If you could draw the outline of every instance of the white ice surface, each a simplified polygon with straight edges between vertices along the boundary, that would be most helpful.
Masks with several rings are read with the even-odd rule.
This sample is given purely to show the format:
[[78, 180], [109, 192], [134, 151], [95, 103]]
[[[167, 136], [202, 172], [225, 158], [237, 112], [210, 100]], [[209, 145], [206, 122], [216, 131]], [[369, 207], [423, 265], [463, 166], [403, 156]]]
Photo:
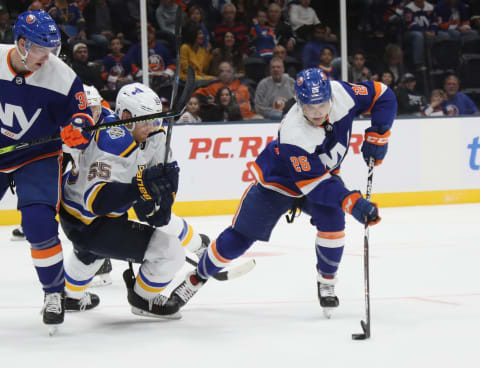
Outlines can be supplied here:
[[[183, 310], [183, 319], [176, 321], [165, 321], [138, 317], [130, 313], [121, 274], [127, 264], [113, 261], [113, 286], [90, 290], [101, 295], [101, 304], [97, 309], [83, 313], [69, 313], [57, 336], [49, 337], [39, 314], [43, 295], [32, 264], [27, 243], [9, 241], [12, 226], [0, 228], [2, 261], [0, 271], [0, 367], [173, 367], [331, 367], [366, 367], [480, 367], [480, 351], [478, 344], [480, 323], [480, 204], [382, 209], [383, 221], [370, 230], [372, 334], [370, 341], [352, 341], [351, 334], [361, 332], [359, 321], [365, 318], [363, 286], [363, 227], [347, 217], [347, 242], [336, 288], [341, 304], [329, 321], [324, 318], [319, 306], [316, 294], [314, 242], [315, 231], [304, 214], [291, 226], [281, 219], [269, 243], [256, 243], [247, 255], [255, 257], [258, 266], [248, 274], [228, 282], [209, 281]], [[230, 223], [231, 216], [197, 217], [187, 219], [197, 230], [214, 237]], [[186, 264], [175, 281], [179, 282], [191, 267]], [[70, 252], [71, 246], [62, 233], [64, 252]]]

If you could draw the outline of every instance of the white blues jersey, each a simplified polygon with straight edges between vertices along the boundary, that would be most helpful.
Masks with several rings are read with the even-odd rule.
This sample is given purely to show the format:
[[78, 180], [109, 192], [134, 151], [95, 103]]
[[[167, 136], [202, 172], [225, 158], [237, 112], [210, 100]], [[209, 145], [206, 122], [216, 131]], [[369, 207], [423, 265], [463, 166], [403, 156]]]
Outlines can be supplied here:
[[[93, 213], [92, 205], [99, 192], [109, 182], [131, 183], [133, 178], [141, 168], [147, 168], [163, 162], [164, 158], [166, 138], [164, 128], [159, 128], [148, 137], [145, 143], [136, 143], [126, 127], [115, 127], [98, 131], [88, 146], [77, 158], [74, 167], [63, 177], [62, 207], [71, 215], [88, 225], [99, 215]], [[133, 204], [131, 203], [108, 214], [107, 216], [114, 217], [124, 215]]]
[[[39, 70], [26, 74], [16, 74], [10, 62], [10, 57], [15, 47], [14, 45], [0, 45], [0, 147], [12, 145], [59, 133], [62, 126], [66, 126], [74, 114], [82, 112], [91, 115], [83, 89], [83, 84], [73, 71], [62, 61], [54, 55], [49, 55], [49, 59]], [[30, 162], [44, 158], [61, 154], [61, 140], [55, 140], [43, 144], [35, 145], [25, 149], [13, 151], [0, 156], [0, 172], [10, 172]]]

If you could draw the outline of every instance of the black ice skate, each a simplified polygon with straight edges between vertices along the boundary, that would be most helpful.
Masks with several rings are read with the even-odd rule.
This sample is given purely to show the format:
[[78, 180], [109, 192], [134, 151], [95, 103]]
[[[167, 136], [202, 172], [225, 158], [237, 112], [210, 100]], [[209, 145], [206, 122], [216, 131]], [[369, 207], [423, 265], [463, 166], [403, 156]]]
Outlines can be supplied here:
[[112, 266], [111, 262], [109, 258], [105, 258], [104, 262], [100, 268], [96, 273], [95, 276], [90, 285], [90, 287], [99, 287], [106, 286], [112, 284], [112, 280], [110, 274], [112, 270]]
[[158, 318], [175, 319], [181, 318], [181, 314], [179, 313], [180, 305], [163, 295], [158, 295], [154, 298], [150, 300], [147, 300], [138, 295], [134, 290], [135, 281], [135, 277], [133, 273], [130, 269], [124, 270], [123, 276], [127, 289], [127, 298], [129, 303], [132, 307], [132, 313], [138, 315]]
[[66, 296], [65, 301], [65, 311], [83, 311], [92, 309], [96, 307], [100, 302], [98, 295], [92, 293], [86, 292], [82, 298], [78, 299]]
[[317, 281], [318, 295], [319, 301], [324, 313], [325, 317], [329, 319], [331, 318], [331, 313], [333, 309], [339, 307], [339, 300], [335, 293], [333, 284], [327, 284]]
[[21, 241], [26, 240], [25, 234], [24, 233], [22, 227], [18, 227], [20, 228], [16, 228], [12, 231], [11, 238], [12, 241]]
[[199, 261], [205, 251], [208, 247], [210, 243], [210, 239], [207, 235], [203, 234], [199, 234], [202, 242], [201, 246], [193, 252], [193, 253], [198, 257]]
[[185, 279], [180, 285], [175, 288], [171, 294], [170, 299], [174, 301], [182, 307], [192, 298], [201, 287], [205, 284], [206, 280], [202, 279], [194, 270], [186, 275]]
[[44, 300], [44, 305], [41, 311], [43, 317], [43, 323], [49, 326], [49, 335], [51, 336], [55, 334], [57, 330], [57, 326], [63, 323], [64, 319], [65, 307], [65, 292], [64, 291], [60, 292], [50, 293], [45, 293]]

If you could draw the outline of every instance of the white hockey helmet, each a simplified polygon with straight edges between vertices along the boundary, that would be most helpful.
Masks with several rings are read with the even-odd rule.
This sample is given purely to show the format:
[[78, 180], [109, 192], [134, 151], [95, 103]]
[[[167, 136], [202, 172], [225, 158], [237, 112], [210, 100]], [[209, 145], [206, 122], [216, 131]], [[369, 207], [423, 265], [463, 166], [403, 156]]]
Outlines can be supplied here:
[[89, 86], [84, 84], [83, 86], [86, 96], [88, 105], [91, 106], [101, 106], [101, 104], [102, 98], [97, 89], [93, 86]]
[[122, 113], [127, 110], [133, 117], [137, 117], [162, 112], [162, 103], [158, 95], [150, 88], [140, 83], [137, 82], [123, 86], [119, 91], [116, 100], [115, 112], [118, 117], [122, 118]]

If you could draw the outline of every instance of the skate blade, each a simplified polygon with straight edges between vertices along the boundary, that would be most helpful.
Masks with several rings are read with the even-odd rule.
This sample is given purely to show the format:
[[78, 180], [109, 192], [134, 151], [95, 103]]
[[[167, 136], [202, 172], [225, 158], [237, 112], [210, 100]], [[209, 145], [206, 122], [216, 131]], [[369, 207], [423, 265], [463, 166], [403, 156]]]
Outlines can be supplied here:
[[323, 313], [325, 317], [325, 318], [330, 319], [332, 314], [332, 310], [335, 308], [323, 307], [322, 310], [323, 308]]
[[93, 281], [90, 283], [89, 287], [94, 288], [98, 288], [108, 286], [112, 284], [113, 283], [110, 277], [109, 279], [95, 277]]
[[177, 320], [182, 318], [181, 312], [177, 312], [169, 315], [164, 315], [154, 314], [138, 308], [132, 306], [131, 311], [131, 312], [136, 315], [144, 317], [151, 317], [159, 319], [166, 319]]
[[57, 334], [58, 330], [58, 325], [52, 325], [48, 326], [48, 333], [50, 337], [51, 337]]
[[10, 240], [13, 241], [26, 241], [26, 237], [23, 237], [11, 236]]

